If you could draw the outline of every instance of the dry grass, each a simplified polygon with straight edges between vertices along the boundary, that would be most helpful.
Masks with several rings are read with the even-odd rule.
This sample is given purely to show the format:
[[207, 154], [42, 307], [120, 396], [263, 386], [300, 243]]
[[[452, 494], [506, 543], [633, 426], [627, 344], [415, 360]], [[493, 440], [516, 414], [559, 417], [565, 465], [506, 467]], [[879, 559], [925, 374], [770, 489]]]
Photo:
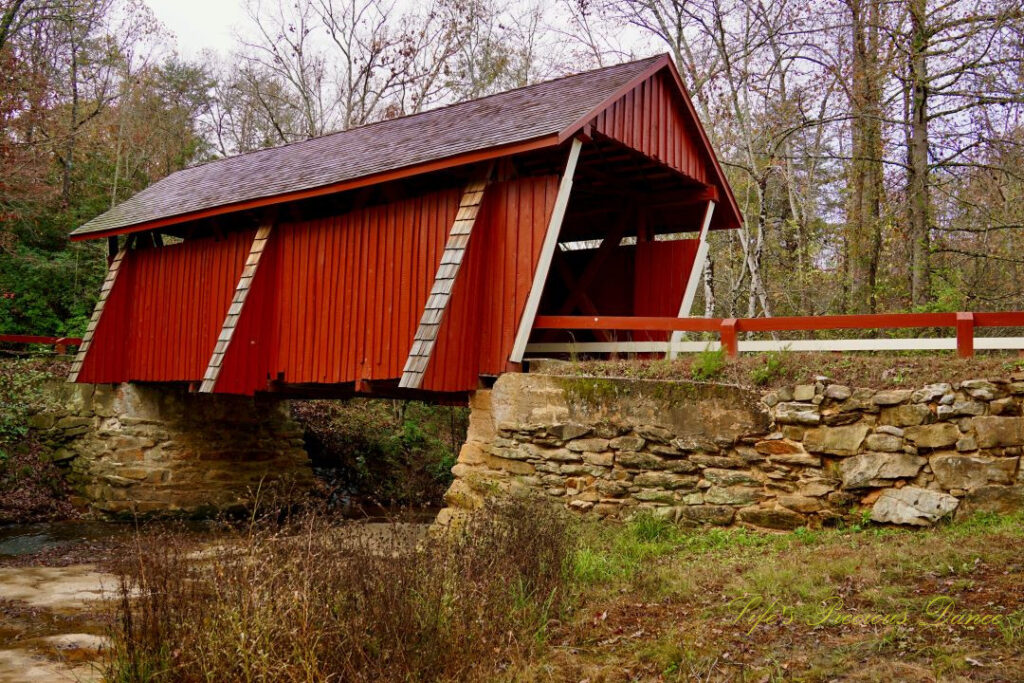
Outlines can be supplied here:
[[[739, 529], [685, 530], [645, 515], [621, 526], [576, 524], [528, 504], [489, 510], [456, 540], [412, 542], [394, 525], [375, 537], [355, 525], [338, 527], [312, 516], [281, 527], [263, 526], [237, 533], [217, 551], [196, 557], [189, 547], [164, 537], [148, 539], [130, 561], [108, 677], [112, 680], [510, 680], [592, 681], [675, 680], [752, 681], [1024, 680], [1024, 515], [986, 517], [922, 532], [868, 527], [771, 535]], [[998, 623], [965, 625], [939, 622], [928, 610], [937, 598], [950, 601], [956, 614], [998, 615]], [[842, 600], [835, 613], [857, 618], [907, 613], [906, 624], [816, 623]], [[761, 600], [759, 610], [741, 612], [753, 598]]]
[[313, 513], [281, 526], [260, 522], [229, 537], [220, 550], [197, 555], [173, 535], [145, 539], [122, 569], [122, 591], [113, 638], [115, 644], [107, 678], [119, 681], [170, 680], [174, 681], [456, 680], [488, 678], [536, 652], [562, 608], [573, 547], [566, 521], [553, 510], [520, 503], [511, 503], [488, 508], [455, 538], [410, 538], [399, 524], [369, 533], [363, 524], [338, 525]]

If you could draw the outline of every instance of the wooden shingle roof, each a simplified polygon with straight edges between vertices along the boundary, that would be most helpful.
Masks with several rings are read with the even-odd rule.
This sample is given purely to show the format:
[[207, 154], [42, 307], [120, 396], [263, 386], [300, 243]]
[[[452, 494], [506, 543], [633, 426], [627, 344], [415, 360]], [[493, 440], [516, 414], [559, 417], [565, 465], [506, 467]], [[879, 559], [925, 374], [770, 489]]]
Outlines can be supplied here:
[[596, 112], [654, 71], [672, 63], [663, 55], [566, 77], [409, 116], [384, 121], [312, 139], [225, 158], [175, 172], [73, 231], [72, 238], [78, 240], [150, 229], [216, 214], [298, 199], [433, 170], [437, 168], [559, 143], [576, 133]]

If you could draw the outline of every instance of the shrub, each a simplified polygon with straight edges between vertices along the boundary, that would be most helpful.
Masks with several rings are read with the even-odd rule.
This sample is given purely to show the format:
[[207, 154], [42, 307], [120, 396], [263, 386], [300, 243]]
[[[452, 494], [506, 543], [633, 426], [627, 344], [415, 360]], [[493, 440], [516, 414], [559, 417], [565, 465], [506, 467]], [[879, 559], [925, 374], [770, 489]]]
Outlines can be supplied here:
[[779, 378], [783, 375], [786, 365], [787, 351], [771, 351], [763, 355], [763, 364], [750, 370], [751, 381], [757, 386], [764, 386]]
[[408, 526], [347, 523], [340, 526], [322, 515], [310, 514], [281, 528], [256, 522], [200, 561], [179, 536], [140, 537], [137, 552], [123, 568], [107, 679], [119, 681], [166, 680], [458, 680], [489, 677], [527, 654], [545, 639], [549, 622], [561, 614], [575, 544], [566, 519], [552, 508], [527, 502], [491, 504], [469, 521], [462, 532], [446, 537], [411, 538]]
[[43, 388], [46, 382], [65, 375], [67, 369], [65, 364], [39, 359], [16, 359], [0, 358], [0, 524], [60, 519], [73, 515], [73, 509], [67, 499], [68, 491], [63, 471], [52, 462], [50, 449], [42, 442], [38, 433], [29, 429], [29, 418], [32, 413], [46, 407], [47, 398]]
[[696, 380], [701, 381], [713, 381], [721, 375], [726, 365], [725, 349], [714, 351], [708, 349], [696, 355], [693, 361], [691, 368], [692, 377]]
[[298, 401], [293, 403], [293, 416], [304, 426], [306, 446], [315, 466], [333, 469], [346, 492], [368, 497], [382, 503], [403, 504], [439, 504], [451, 480], [451, 468], [455, 463], [457, 451], [465, 439], [469, 411], [463, 407], [432, 405], [420, 402], [367, 399], [353, 399], [348, 401]]

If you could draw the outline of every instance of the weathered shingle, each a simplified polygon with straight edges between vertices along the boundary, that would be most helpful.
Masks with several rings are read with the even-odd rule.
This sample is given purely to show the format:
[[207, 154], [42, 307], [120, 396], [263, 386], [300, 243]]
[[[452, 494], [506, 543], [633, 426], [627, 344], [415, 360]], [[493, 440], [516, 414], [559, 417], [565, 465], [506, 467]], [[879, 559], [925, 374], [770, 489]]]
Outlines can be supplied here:
[[654, 57], [543, 83], [402, 118], [385, 121], [313, 139], [218, 160], [176, 172], [154, 184], [72, 232], [77, 236], [100, 233], [246, 201], [318, 188], [407, 167], [559, 133], [604, 102], [611, 95], [651, 67], [660, 57]]

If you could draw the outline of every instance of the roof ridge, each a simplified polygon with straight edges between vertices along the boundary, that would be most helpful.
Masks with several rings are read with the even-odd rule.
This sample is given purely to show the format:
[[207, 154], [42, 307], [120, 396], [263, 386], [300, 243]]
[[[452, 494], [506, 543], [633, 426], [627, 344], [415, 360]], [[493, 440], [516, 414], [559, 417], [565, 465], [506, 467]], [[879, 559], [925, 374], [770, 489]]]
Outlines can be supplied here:
[[[660, 53], [652, 56], [565, 75], [539, 82], [470, 99], [462, 100], [422, 111], [366, 123], [353, 127], [299, 140], [292, 141], [268, 147], [264, 147], [205, 161], [170, 173], [165, 179], [181, 171], [200, 168], [217, 163], [252, 155], [269, 152], [366, 129], [371, 127], [441, 111], [541, 86], [572, 78], [594, 74], [646, 62], [654, 62], [668, 53]], [[158, 181], [149, 187], [157, 185]]]

